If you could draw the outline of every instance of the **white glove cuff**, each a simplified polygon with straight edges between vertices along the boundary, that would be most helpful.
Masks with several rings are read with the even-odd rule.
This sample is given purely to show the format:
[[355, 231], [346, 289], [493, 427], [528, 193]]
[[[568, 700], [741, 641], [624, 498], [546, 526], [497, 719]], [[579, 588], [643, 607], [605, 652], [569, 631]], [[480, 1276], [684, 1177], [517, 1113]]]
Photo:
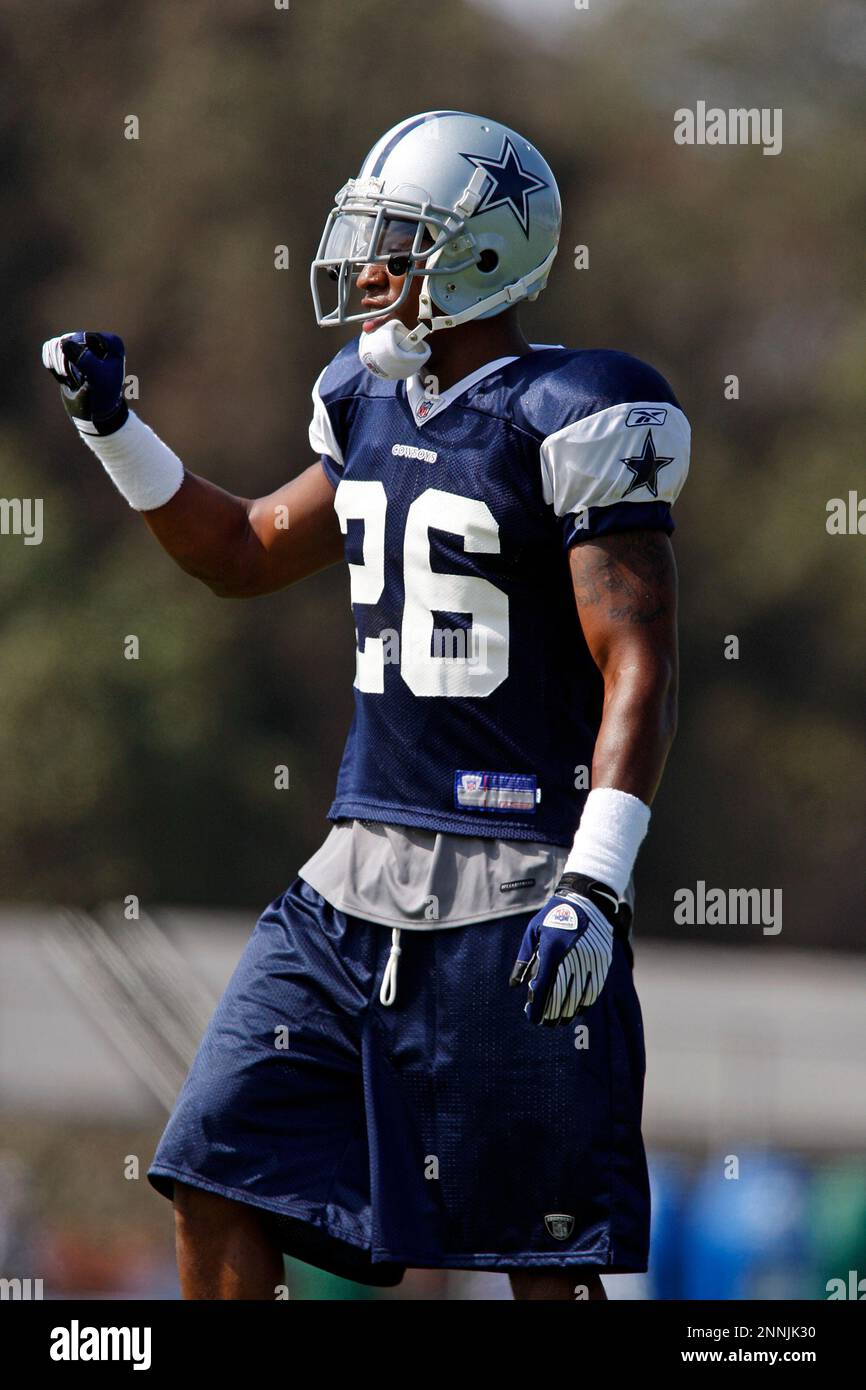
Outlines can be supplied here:
[[114, 433], [104, 436], [81, 434], [81, 438], [97, 456], [117, 488], [132, 508], [138, 511], [154, 510], [168, 502], [180, 488], [184, 477], [184, 467], [180, 460], [143, 421], [130, 411], [127, 421]]
[[585, 874], [609, 886], [622, 898], [632, 873], [638, 850], [646, 834], [651, 816], [650, 808], [633, 795], [611, 788], [598, 788], [590, 791], [585, 804], [580, 823], [563, 871]]

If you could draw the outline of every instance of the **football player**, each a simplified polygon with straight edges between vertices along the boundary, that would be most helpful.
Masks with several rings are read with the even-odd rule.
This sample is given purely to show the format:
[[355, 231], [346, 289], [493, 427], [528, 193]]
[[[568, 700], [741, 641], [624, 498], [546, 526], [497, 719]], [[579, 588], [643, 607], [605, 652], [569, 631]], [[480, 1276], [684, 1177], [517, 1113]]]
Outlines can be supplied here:
[[148, 1174], [155, 1188], [174, 1199], [182, 1293], [189, 1298], [270, 1298], [282, 1280], [281, 1251], [369, 1284], [397, 1284], [407, 1266], [508, 1272], [518, 1299], [604, 1298], [600, 1275], [647, 1269], [649, 1198], [641, 1119], [645, 1058], [630, 939], [633, 869], [674, 732], [677, 676], [676, 589], [671, 510], [688, 471], [690, 427], [668, 383], [651, 367], [622, 352], [528, 343], [518, 313], [545, 288], [557, 250], [561, 204], [553, 172], [531, 142], [495, 121], [448, 110], [408, 118], [381, 137], [334, 201], [311, 272], [318, 324], [357, 330], [316, 380], [309, 434], [316, 461], [270, 496], [247, 501], [196, 476], [125, 404], [123, 343], [98, 332], [60, 335], [43, 350], [83, 439], [171, 557], [219, 595], [251, 596], [281, 589], [345, 557], [357, 636], [355, 707], [324, 844], [261, 917], [201, 1045]]

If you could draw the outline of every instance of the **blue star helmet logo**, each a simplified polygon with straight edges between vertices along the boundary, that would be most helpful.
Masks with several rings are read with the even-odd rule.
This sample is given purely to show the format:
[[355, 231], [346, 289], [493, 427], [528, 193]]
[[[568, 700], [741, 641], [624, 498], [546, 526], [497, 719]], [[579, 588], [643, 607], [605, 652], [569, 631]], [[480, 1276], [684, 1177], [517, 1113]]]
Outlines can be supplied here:
[[483, 195], [476, 209], [476, 214], [502, 206], [510, 206], [527, 240], [529, 235], [529, 214], [528, 199], [531, 194], [549, 186], [544, 180], [531, 173], [521, 165], [518, 153], [509, 136], [506, 136], [498, 159], [469, 154], [461, 152], [462, 157], [488, 174], [489, 178]]

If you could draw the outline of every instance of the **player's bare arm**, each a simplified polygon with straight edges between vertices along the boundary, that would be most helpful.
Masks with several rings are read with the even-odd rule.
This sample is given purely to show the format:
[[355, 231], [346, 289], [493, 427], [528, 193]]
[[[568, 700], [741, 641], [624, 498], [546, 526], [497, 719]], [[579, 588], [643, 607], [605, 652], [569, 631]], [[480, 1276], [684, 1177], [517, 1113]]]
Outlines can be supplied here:
[[631, 912], [622, 903], [635, 858], [649, 822], [649, 808], [659, 784], [676, 729], [677, 671], [677, 576], [672, 547], [665, 532], [638, 528], [577, 542], [568, 553], [575, 600], [586, 644], [604, 683], [603, 712], [592, 758], [591, 791], [562, 878], [551, 900], [529, 923], [512, 975], [512, 984], [529, 984], [527, 1015], [532, 1022], [566, 1024], [599, 996], [612, 955], [613, 929], [627, 929]]
[[343, 539], [334, 509], [334, 490], [319, 463], [315, 463], [274, 493], [251, 501], [233, 495], [202, 478], [187, 472], [179, 491], [163, 507], [142, 513], [145, 522], [158, 541], [182, 569], [205, 584], [220, 597], [251, 597], [276, 591], [343, 559]]
[[143, 518], [163, 547], [184, 570], [203, 582], [221, 597], [249, 597], [278, 590], [337, 561], [342, 555], [341, 533], [333, 505], [334, 490], [318, 462], [272, 494], [252, 501], [236, 496], [185, 470], [178, 456], [127, 408], [124, 396], [125, 350], [122, 340], [114, 334], [79, 332], [62, 334], [43, 345], [43, 362], [61, 384], [63, 402], [83, 441], [96, 453], [120, 493]]
[[633, 530], [579, 543], [569, 553], [576, 604], [586, 642], [604, 680], [604, 708], [592, 764], [592, 787], [618, 788], [650, 805], [659, 785], [676, 729], [677, 679], [677, 574], [670, 538], [660, 531]]

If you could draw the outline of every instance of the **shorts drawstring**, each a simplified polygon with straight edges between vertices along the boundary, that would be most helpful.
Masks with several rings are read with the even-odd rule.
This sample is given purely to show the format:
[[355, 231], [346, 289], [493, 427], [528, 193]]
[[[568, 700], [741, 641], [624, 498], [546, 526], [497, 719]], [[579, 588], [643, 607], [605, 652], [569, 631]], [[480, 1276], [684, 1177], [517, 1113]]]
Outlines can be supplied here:
[[400, 940], [401, 930], [398, 926], [392, 929], [392, 941], [389, 956], [383, 974], [379, 996], [380, 1002], [383, 1006], [388, 1007], [394, 1003], [396, 998], [399, 957], [401, 953]]

